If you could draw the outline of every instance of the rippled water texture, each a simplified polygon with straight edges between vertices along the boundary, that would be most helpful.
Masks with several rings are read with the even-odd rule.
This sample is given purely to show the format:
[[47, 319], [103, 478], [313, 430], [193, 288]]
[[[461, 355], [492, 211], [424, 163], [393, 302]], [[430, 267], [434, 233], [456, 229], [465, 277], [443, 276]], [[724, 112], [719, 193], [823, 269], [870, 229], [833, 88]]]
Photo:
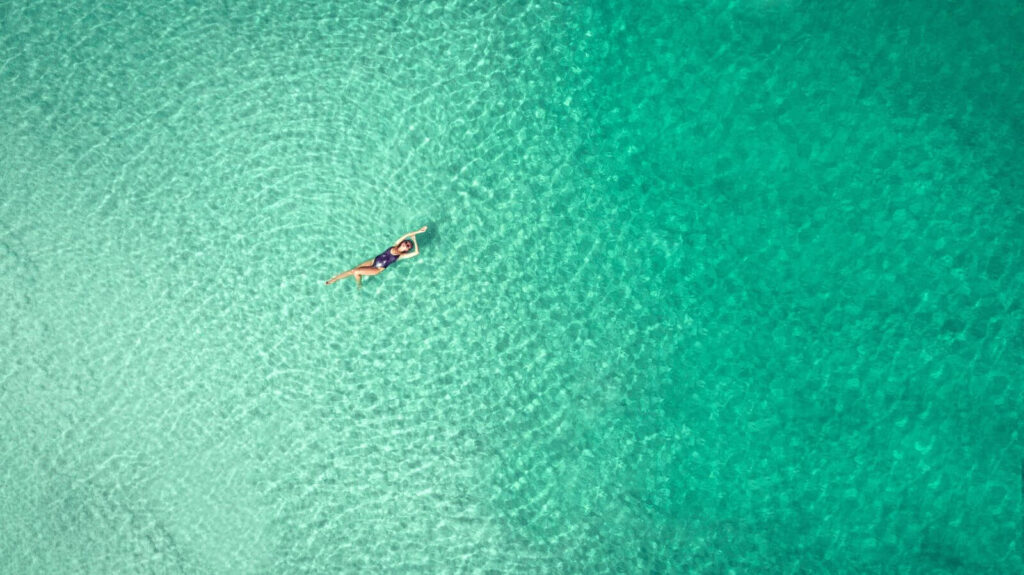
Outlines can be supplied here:
[[[1024, 221], [1022, 7], [1014, 1], [817, 3], [791, 0], [565, 3], [539, 2], [14, 2], [0, 3], [0, 572], [13, 574], [144, 573], [1010, 573], [1023, 571], [1021, 520]], [[355, 287], [351, 280], [325, 287], [324, 280], [379, 253], [398, 236], [424, 225], [420, 254]]]

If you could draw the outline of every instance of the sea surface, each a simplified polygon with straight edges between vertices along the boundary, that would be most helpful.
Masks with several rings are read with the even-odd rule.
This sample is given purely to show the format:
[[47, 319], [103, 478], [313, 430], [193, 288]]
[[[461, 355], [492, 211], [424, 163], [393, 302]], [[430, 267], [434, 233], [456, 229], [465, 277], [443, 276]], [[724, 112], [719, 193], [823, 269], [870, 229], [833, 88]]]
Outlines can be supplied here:
[[[0, 2], [0, 574], [845, 574], [1003, 574], [1023, 572], [1024, 247], [1024, 4], [1014, 0], [391, 1], [7, 1]], [[425, 224], [419, 255], [363, 282], [323, 283]]]

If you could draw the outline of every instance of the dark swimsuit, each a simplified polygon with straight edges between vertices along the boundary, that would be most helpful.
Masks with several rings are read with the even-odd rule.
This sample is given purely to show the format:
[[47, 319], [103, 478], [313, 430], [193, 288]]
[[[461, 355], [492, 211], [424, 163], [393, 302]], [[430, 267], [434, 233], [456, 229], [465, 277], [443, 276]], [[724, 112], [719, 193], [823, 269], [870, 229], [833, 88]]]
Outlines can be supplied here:
[[392, 254], [390, 246], [386, 251], [376, 257], [373, 262], [373, 267], [381, 269], [385, 269], [393, 263], [398, 260], [400, 256]]

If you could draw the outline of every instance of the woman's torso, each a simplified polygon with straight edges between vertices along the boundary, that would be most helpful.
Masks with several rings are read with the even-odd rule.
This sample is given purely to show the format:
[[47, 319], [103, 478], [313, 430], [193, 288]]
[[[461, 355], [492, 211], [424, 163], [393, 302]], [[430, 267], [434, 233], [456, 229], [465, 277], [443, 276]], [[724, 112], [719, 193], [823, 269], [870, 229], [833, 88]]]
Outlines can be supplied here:
[[399, 255], [393, 253], [393, 245], [379, 255], [374, 259], [373, 266], [382, 269], [386, 268], [399, 259]]

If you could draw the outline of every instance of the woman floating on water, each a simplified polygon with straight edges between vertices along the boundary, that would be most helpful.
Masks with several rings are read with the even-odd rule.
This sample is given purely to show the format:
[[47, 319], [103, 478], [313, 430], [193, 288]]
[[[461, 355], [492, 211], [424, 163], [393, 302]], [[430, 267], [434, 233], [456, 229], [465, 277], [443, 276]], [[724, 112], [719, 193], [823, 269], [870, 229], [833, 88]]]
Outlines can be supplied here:
[[[350, 276], [354, 276], [357, 287], [361, 287], [361, 276], [375, 276], [399, 259], [409, 259], [419, 254], [418, 244], [415, 236], [426, 231], [427, 227], [425, 226], [418, 230], [407, 234], [398, 239], [394, 244], [374, 259], [366, 261], [351, 270], [342, 273], [326, 281], [327, 285]], [[414, 247], [415, 251], [410, 252]]]

